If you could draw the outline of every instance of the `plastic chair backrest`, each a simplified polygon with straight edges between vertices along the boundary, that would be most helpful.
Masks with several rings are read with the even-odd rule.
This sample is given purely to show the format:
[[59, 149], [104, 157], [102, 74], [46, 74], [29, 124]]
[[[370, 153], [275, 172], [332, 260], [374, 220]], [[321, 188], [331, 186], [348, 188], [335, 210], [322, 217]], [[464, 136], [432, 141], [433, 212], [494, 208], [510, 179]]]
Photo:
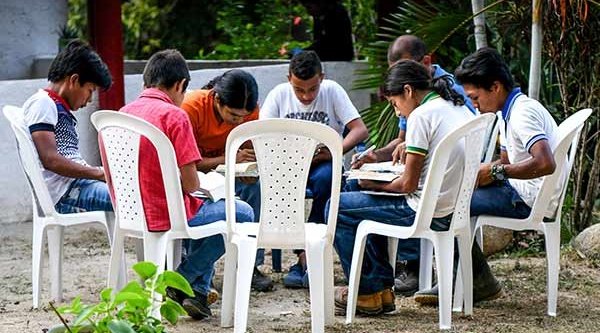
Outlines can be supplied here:
[[[558, 126], [558, 134], [559, 138], [558, 143], [553, 152], [556, 167], [553, 173], [544, 177], [540, 186], [539, 192], [534, 201], [529, 218], [532, 221], [537, 221], [542, 222], [544, 217], [555, 219], [562, 209], [562, 205], [577, 149], [580, 134], [585, 122], [592, 112], [592, 109], [583, 109], [570, 116]], [[552, 204], [551, 199], [556, 193], [559, 184], [561, 193], [557, 206], [552, 216], [546, 216], [550, 205]]]
[[120, 229], [146, 232], [147, 228], [139, 182], [139, 150], [141, 137], [145, 137], [156, 150], [157, 152], [162, 175], [171, 226], [171, 231], [182, 231], [187, 230], [186, 216], [183, 201], [179, 170], [177, 166], [174, 149], [168, 137], [160, 130], [150, 123], [140, 118], [125, 113], [103, 110], [92, 114], [91, 121], [96, 128], [101, 141], [102, 159], [103, 165], [109, 170], [110, 176], [107, 180], [113, 191], [115, 210]]
[[46, 183], [42, 174], [43, 167], [32, 141], [31, 136], [24, 122], [24, 116], [22, 108], [6, 105], [3, 109], [4, 116], [9, 120], [11, 128], [15, 136], [17, 145], [17, 150], [20, 162], [32, 193], [34, 205], [34, 214], [41, 217], [53, 216], [57, 214]]
[[486, 136], [487, 140], [487, 144], [488, 145], [484, 144], [483, 149], [483, 157], [481, 161], [483, 163], [487, 163], [491, 162], [494, 156], [496, 149], [499, 130], [499, 126], [501, 117], [501, 112], [496, 113], [496, 119], [489, 124]]
[[469, 220], [469, 210], [471, 197], [474, 187], [481, 159], [481, 154], [486, 138], [486, 133], [489, 125], [496, 117], [492, 114], [485, 114], [474, 118], [445, 136], [434, 150], [432, 160], [426, 178], [415, 219], [418, 223], [413, 225], [417, 232], [425, 232], [430, 230], [430, 224], [437, 204], [437, 200], [442, 182], [446, 173], [447, 164], [451, 153], [455, 148], [457, 144], [463, 144], [464, 164], [463, 178], [456, 180], [459, 190], [457, 194], [454, 214], [452, 220], [452, 228], [457, 229], [466, 227]]
[[259, 170], [261, 191], [261, 211], [259, 232], [257, 236], [259, 247], [286, 248], [303, 245], [305, 241], [305, 204], [304, 197], [311, 161], [318, 143], [322, 143], [329, 148], [332, 156], [332, 190], [330, 206], [327, 222], [327, 236], [332, 242], [337, 218], [342, 166], [342, 140], [339, 134], [329, 127], [319, 123], [301, 120], [287, 119], [266, 119], [245, 123], [237, 127], [229, 134], [226, 145], [226, 185], [228, 234], [235, 233], [235, 208], [233, 203], [234, 183], [233, 179], [236, 153], [240, 146], [248, 140], [252, 141], [256, 156]]

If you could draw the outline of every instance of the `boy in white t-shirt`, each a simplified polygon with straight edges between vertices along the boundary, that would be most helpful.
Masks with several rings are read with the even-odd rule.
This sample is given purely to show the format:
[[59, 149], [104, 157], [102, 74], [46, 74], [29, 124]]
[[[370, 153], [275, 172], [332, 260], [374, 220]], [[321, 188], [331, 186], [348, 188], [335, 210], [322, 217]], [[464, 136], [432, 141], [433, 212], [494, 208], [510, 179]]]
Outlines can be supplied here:
[[[282, 83], [270, 91], [260, 109], [259, 119], [272, 118], [282, 118], [301, 119], [323, 123], [331, 127], [341, 135], [348, 129], [343, 141], [343, 152], [346, 153], [368, 137], [368, 132], [357, 110], [344, 90], [339, 84], [331, 80], [324, 79], [320, 59], [314, 51], [304, 51], [297, 54], [291, 59], [289, 68], [288, 83]], [[315, 153], [312, 162], [307, 183], [307, 189], [311, 191], [313, 199], [312, 209], [309, 218], [309, 222], [325, 222], [324, 207], [331, 194], [331, 153], [325, 148], [319, 148]], [[284, 278], [284, 285], [288, 287], [306, 287], [306, 266], [303, 252], [299, 252], [299, 263], [290, 268], [290, 274]]]
[[[558, 141], [557, 125], [551, 115], [539, 102], [524, 95], [515, 84], [507, 64], [496, 50], [489, 48], [482, 48], [465, 58], [455, 72], [458, 81], [462, 83], [466, 93], [481, 113], [502, 111], [501, 134], [501, 154], [499, 160], [481, 165], [478, 180], [478, 187], [473, 193], [471, 205], [471, 216], [490, 215], [521, 219], [529, 216], [532, 204], [539, 189], [542, 177], [553, 173], [555, 169], [553, 151]], [[501, 286], [494, 277], [478, 245], [474, 243], [472, 252], [473, 260], [473, 294], [474, 302], [497, 298], [501, 293]], [[423, 304], [437, 304], [437, 287], [416, 293], [415, 300]], [[549, 219], [554, 213], [549, 212]]]
[[[394, 225], [411, 226], [414, 222], [422, 190], [434, 151], [445, 136], [474, 117], [464, 103], [463, 97], [452, 89], [448, 81], [441, 79], [432, 79], [430, 71], [423, 65], [413, 60], [401, 60], [389, 68], [383, 87], [384, 94], [394, 108], [398, 116], [408, 117], [407, 137], [406, 135], [407, 152], [405, 170], [402, 176], [389, 183], [369, 181], [360, 181], [358, 185], [367, 190], [406, 193], [406, 196], [384, 196], [367, 194], [357, 191], [342, 193], [340, 197], [339, 212], [334, 245], [339, 257], [345, 276], [349, 275], [357, 229], [362, 221], [366, 219], [373, 220]], [[387, 237], [379, 235], [370, 235], [367, 240], [360, 279], [356, 311], [367, 316], [393, 311], [395, 307], [393, 290], [394, 282], [393, 268], [388, 262]], [[438, 198], [429, 198], [437, 201], [431, 228], [440, 231], [448, 230], [464, 169], [463, 144], [458, 142], [450, 156]], [[346, 308], [348, 287], [337, 287], [335, 291], [336, 307], [342, 310]]]
[[48, 79], [49, 83], [46, 89], [40, 90], [29, 98], [23, 105], [25, 125], [31, 134], [31, 138], [37, 150], [43, 169], [43, 176], [57, 211], [61, 213], [70, 213], [82, 211], [113, 211], [107, 186], [104, 181], [105, 175], [102, 168], [89, 166], [79, 152], [79, 139], [76, 129], [77, 121], [72, 113], [85, 106], [91, 99], [95, 88], [108, 89], [113, 81], [106, 65], [90, 46], [80, 41], [76, 40], [67, 45], [56, 57], [49, 68]]

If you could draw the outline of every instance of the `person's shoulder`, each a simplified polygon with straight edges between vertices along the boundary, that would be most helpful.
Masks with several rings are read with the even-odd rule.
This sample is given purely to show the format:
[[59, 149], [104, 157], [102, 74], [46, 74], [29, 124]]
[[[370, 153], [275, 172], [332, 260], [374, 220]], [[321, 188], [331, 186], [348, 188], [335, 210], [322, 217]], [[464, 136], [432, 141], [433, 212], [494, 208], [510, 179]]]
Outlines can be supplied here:
[[38, 117], [42, 115], [57, 114], [58, 111], [55, 103], [45, 90], [40, 89], [39, 91], [29, 97], [22, 106], [25, 117], [29, 115], [34, 117]]
[[511, 110], [510, 118], [514, 121], [516, 120], [517, 122], [533, 118], [540, 118], [540, 119], [548, 117], [552, 118], [552, 117], [548, 110], [538, 101], [523, 94], [518, 97], [515, 101], [513, 110]]

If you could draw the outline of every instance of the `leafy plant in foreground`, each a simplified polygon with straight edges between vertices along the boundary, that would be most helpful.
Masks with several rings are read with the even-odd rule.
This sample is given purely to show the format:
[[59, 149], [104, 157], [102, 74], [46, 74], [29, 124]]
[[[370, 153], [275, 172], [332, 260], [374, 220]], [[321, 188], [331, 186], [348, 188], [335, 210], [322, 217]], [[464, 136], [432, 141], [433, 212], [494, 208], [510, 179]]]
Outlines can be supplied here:
[[[177, 272], [167, 271], [157, 275], [157, 266], [150, 262], [139, 262], [134, 265], [133, 269], [143, 281], [143, 285], [136, 281], [132, 281], [119, 291], [114, 294], [112, 288], [105, 288], [100, 294], [100, 302], [96, 304], [86, 305], [82, 303], [79, 296], [74, 299], [70, 305], [60, 307], [56, 311], [66, 329], [65, 332], [128, 333], [142, 332], [147, 333], [156, 333], [167, 332], [161, 321], [153, 316], [154, 310], [159, 310], [161, 315], [171, 324], [176, 325], [179, 315], [186, 315], [185, 310], [177, 303], [165, 296], [167, 287], [175, 288], [193, 297], [193, 292], [187, 280]], [[67, 314], [75, 316], [69, 323], [62, 315]], [[162, 295], [162, 301], [157, 301], [156, 295]]]

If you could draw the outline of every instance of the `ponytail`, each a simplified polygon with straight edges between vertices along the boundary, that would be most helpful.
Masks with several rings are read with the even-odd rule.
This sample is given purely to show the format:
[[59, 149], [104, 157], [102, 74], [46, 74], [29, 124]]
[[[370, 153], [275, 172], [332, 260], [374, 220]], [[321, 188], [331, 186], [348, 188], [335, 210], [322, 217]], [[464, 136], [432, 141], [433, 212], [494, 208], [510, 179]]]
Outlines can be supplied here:
[[455, 91], [452, 87], [454, 81], [450, 75], [445, 75], [433, 79], [431, 86], [432, 90], [439, 94], [444, 100], [451, 101], [456, 106], [460, 106], [465, 105], [465, 101], [463, 96]]

